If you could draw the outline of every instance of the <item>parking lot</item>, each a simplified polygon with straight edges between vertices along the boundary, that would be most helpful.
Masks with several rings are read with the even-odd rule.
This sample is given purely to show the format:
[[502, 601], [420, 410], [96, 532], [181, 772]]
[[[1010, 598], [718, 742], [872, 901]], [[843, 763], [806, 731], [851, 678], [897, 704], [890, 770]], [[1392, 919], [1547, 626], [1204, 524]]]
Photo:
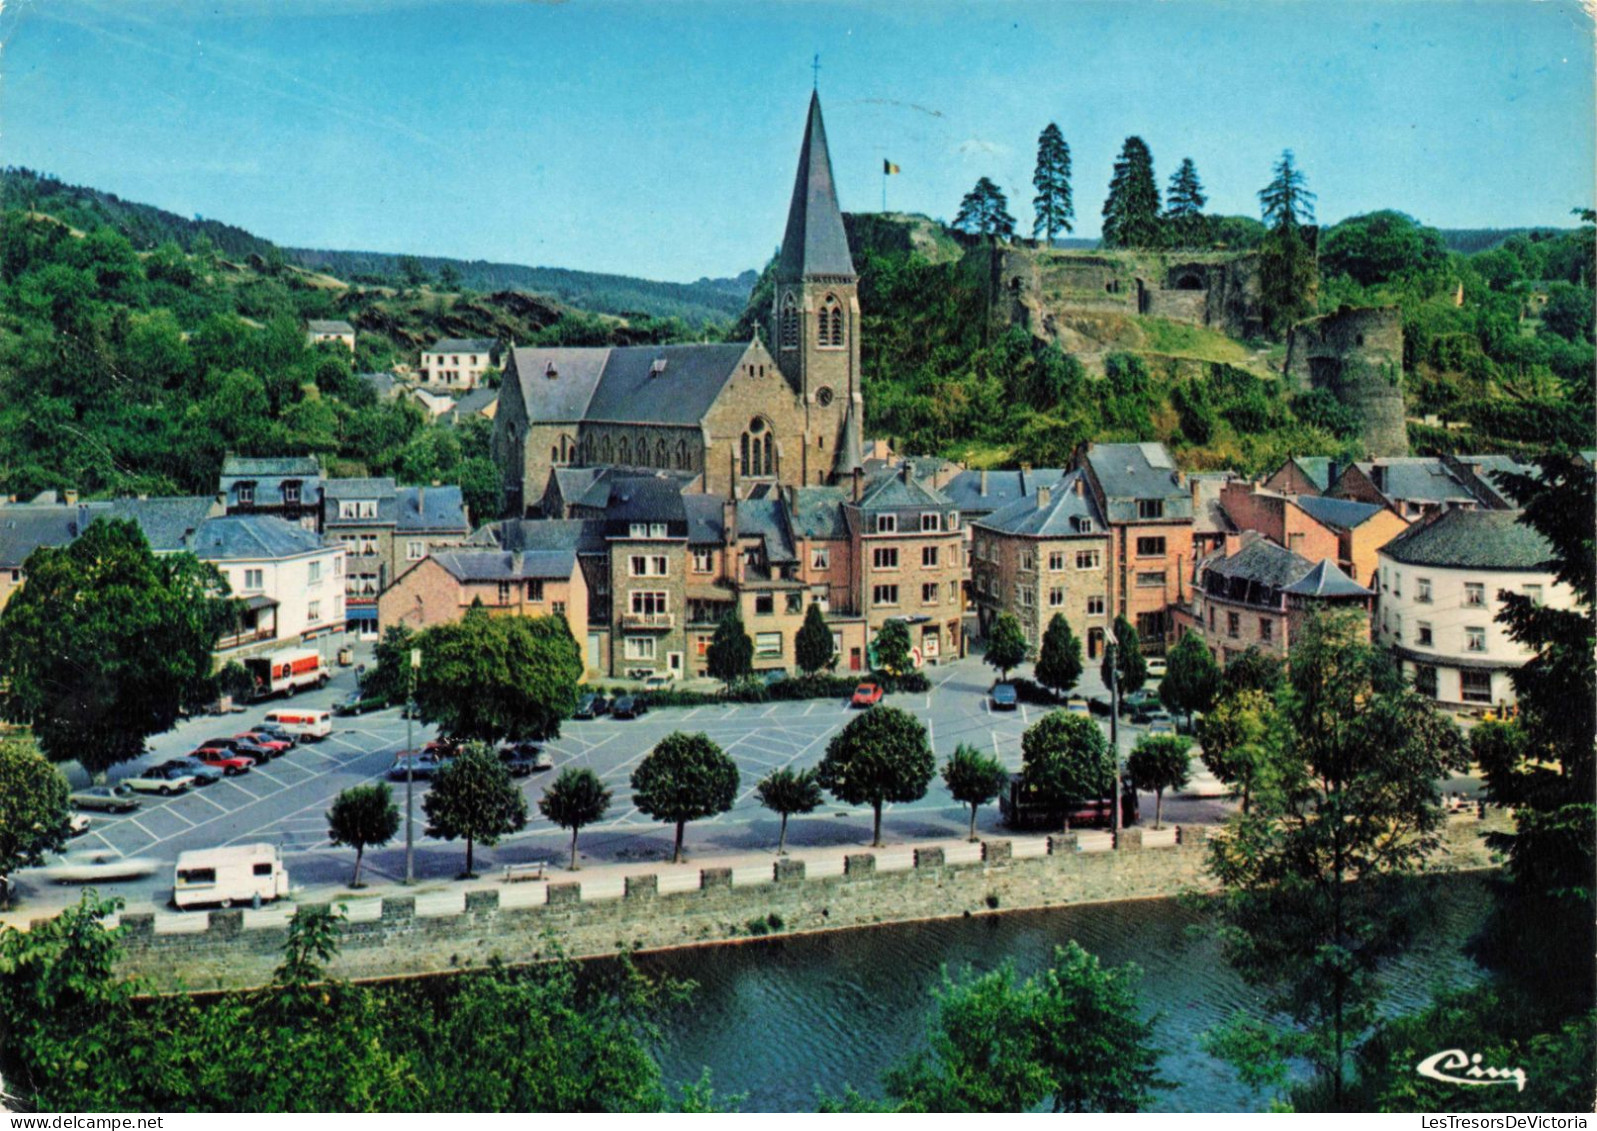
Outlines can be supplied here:
[[[546, 783], [567, 764], [594, 768], [613, 793], [607, 818], [581, 834], [583, 856], [592, 861], [642, 861], [668, 859], [673, 831], [635, 809], [629, 783], [630, 772], [663, 736], [675, 730], [703, 731], [729, 752], [741, 770], [740, 792], [733, 811], [688, 826], [687, 853], [702, 857], [773, 849], [779, 820], [759, 806], [754, 790], [762, 776], [780, 767], [810, 768], [821, 760], [828, 741], [855, 714], [843, 699], [814, 701], [656, 709], [635, 720], [600, 719], [568, 722], [560, 738], [546, 744], [557, 769], [517, 781], [528, 797], [529, 826], [493, 848], [478, 848], [479, 871], [538, 860], [564, 861], [570, 835], [542, 818], [535, 805]], [[91, 814], [91, 829], [72, 846], [152, 859], [161, 865], [149, 879], [114, 885], [131, 902], [164, 902], [170, 893], [171, 866], [184, 850], [265, 841], [282, 847], [296, 886], [336, 885], [347, 881], [354, 853], [327, 845], [325, 813], [335, 795], [352, 785], [382, 779], [406, 741], [406, 724], [397, 708], [335, 721], [334, 733], [320, 743], [307, 743], [241, 776], [170, 798], [142, 795], [140, 810], [128, 815]], [[934, 686], [928, 694], [890, 696], [887, 702], [916, 714], [926, 725], [940, 762], [961, 742], [988, 749], [1014, 770], [1020, 767], [1020, 735], [1044, 710], [1024, 704], [1012, 711], [994, 712], [987, 698], [993, 672], [974, 658], [927, 670]], [[969, 814], [934, 780], [925, 799], [887, 807], [883, 836], [894, 841], [961, 836]], [[186, 753], [206, 739], [245, 731], [279, 703], [264, 703], [222, 718], [194, 718], [151, 740], [148, 756], [111, 773], [113, 782], [150, 763]], [[866, 843], [870, 833], [870, 810], [840, 805], [829, 798], [816, 813], [790, 820], [789, 843], [795, 847]], [[427, 785], [416, 783], [416, 866], [419, 879], [444, 880], [460, 871], [464, 846], [424, 838], [420, 802]], [[403, 878], [403, 834], [387, 847], [367, 852], [366, 872], [372, 883]], [[1166, 799], [1166, 821], [1216, 820], [1224, 810], [1218, 799]], [[328, 706], [353, 689], [353, 674], [345, 671], [326, 690], [297, 696], [294, 706]], [[31, 905], [62, 903], [75, 892], [24, 876], [22, 893]], [[985, 834], [1002, 834], [996, 806], [987, 806], [978, 824]], [[433, 729], [415, 724], [416, 744], [433, 736]], [[1129, 747], [1138, 732], [1122, 727], [1122, 745]], [[395, 784], [396, 798], [403, 807], [404, 783]]]

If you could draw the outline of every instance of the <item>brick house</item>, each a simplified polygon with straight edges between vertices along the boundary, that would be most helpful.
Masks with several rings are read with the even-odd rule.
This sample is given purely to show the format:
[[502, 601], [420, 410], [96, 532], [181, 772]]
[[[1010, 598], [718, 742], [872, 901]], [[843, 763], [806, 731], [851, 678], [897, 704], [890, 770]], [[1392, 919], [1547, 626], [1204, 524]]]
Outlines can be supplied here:
[[1004, 612], [1014, 613], [1033, 648], [1039, 645], [1053, 615], [1062, 614], [1080, 641], [1088, 659], [1096, 659], [1103, 650], [1108, 610], [1108, 555], [1109, 531], [1079, 469], [1052, 486], [1045, 486], [970, 524], [973, 532], [971, 582], [982, 636], [987, 635], [996, 617]]
[[1408, 521], [1450, 509], [1475, 509], [1483, 504], [1441, 459], [1428, 457], [1403, 457], [1357, 461], [1343, 470], [1332, 487], [1324, 493], [1335, 498], [1348, 499], [1386, 507]]
[[1336, 481], [1340, 469], [1335, 461], [1325, 457], [1290, 457], [1259, 484], [1261, 488], [1281, 495], [1324, 495]]
[[1315, 496], [1298, 496], [1295, 503], [1307, 514], [1336, 535], [1338, 546], [1336, 557], [1338, 567], [1356, 582], [1373, 587], [1377, 569], [1379, 549], [1407, 529], [1409, 523], [1389, 508], [1349, 500]]

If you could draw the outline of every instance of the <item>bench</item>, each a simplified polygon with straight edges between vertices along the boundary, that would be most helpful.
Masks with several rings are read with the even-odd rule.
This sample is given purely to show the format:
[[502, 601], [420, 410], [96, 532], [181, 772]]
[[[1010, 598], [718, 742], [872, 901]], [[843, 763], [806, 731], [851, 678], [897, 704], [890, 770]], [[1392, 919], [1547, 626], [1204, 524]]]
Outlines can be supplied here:
[[514, 864], [506, 865], [504, 872], [504, 882], [509, 883], [530, 880], [541, 880], [545, 879], [546, 862], [541, 861], [536, 863]]

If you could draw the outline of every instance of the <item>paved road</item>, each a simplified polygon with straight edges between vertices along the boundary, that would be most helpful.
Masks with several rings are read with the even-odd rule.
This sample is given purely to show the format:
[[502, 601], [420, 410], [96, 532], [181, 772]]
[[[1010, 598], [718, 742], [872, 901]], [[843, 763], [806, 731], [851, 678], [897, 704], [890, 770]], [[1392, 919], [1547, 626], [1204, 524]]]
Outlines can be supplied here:
[[[321, 743], [305, 744], [248, 774], [170, 799], [146, 796], [139, 812], [123, 817], [93, 814], [91, 831], [73, 845], [155, 858], [163, 867], [147, 880], [113, 885], [131, 903], [165, 903], [170, 897], [172, 862], [187, 849], [264, 841], [282, 846], [295, 884], [320, 887], [346, 883], [354, 853], [327, 845], [325, 811], [343, 788], [382, 778], [406, 742], [406, 724], [393, 709], [335, 722], [335, 733]], [[771, 769], [817, 765], [829, 740], [854, 714], [843, 700], [658, 709], [637, 720], [567, 722], [559, 739], [547, 744], [558, 769], [567, 765], [591, 766], [613, 791], [608, 818], [582, 832], [582, 856], [595, 863], [665, 860], [669, 857], [673, 832], [636, 809], [628, 779], [635, 766], [662, 737], [675, 730], [703, 731], [730, 753], [742, 774], [738, 800], [732, 811], [688, 826], [686, 849], [694, 857], [731, 856], [775, 848], [778, 820], [760, 806], [753, 789]], [[964, 742], [992, 751], [1009, 768], [1019, 769], [1021, 733], [1045, 711], [1023, 704], [1011, 712], [993, 712], [986, 694], [993, 673], [978, 660], [968, 659], [928, 671], [934, 685], [928, 694], [890, 696], [888, 701], [915, 714], [927, 725], [939, 761]], [[564, 861], [570, 836], [538, 815], [536, 802], [553, 772], [519, 780], [532, 814], [527, 828], [490, 849], [478, 848], [479, 872], [511, 862]], [[887, 807], [883, 836], [890, 841], [960, 837], [969, 815], [935, 779], [925, 799]], [[867, 843], [870, 832], [870, 809], [844, 806], [829, 799], [816, 813], [789, 821], [789, 843], [797, 848]], [[223, 719], [196, 718], [151, 741], [151, 753], [135, 765], [113, 771], [113, 779], [128, 775], [138, 766], [186, 752], [208, 737], [241, 732], [276, 705], [267, 703]], [[445, 881], [463, 866], [463, 846], [424, 838], [420, 801], [426, 786], [416, 783], [416, 870], [419, 879]], [[1203, 795], [1166, 798], [1166, 822], [1214, 821], [1223, 818], [1227, 804], [1212, 795], [1218, 784], [1202, 774]], [[77, 892], [23, 874], [20, 879], [23, 917], [74, 899]], [[403, 835], [393, 845], [367, 853], [366, 876], [374, 883], [401, 879], [403, 871]], [[295, 705], [326, 706], [353, 688], [353, 674], [345, 671], [326, 690], [297, 697]], [[1004, 835], [995, 805], [981, 812], [978, 827], [985, 835]], [[1120, 744], [1128, 750], [1140, 732], [1123, 724]], [[432, 728], [416, 725], [415, 742], [432, 737]], [[1152, 819], [1153, 798], [1144, 797], [1145, 824]], [[1095, 682], [1080, 688], [1085, 695], [1097, 693]], [[394, 789], [403, 808], [403, 783]]]

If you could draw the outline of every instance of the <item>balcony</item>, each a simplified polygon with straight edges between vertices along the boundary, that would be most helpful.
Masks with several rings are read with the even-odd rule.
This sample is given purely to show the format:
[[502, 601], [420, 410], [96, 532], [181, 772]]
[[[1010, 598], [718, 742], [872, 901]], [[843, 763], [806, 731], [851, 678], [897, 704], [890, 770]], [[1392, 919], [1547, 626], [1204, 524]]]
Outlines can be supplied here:
[[621, 615], [621, 622], [623, 629], [668, 631], [675, 627], [674, 613], [638, 613], [628, 612]]

